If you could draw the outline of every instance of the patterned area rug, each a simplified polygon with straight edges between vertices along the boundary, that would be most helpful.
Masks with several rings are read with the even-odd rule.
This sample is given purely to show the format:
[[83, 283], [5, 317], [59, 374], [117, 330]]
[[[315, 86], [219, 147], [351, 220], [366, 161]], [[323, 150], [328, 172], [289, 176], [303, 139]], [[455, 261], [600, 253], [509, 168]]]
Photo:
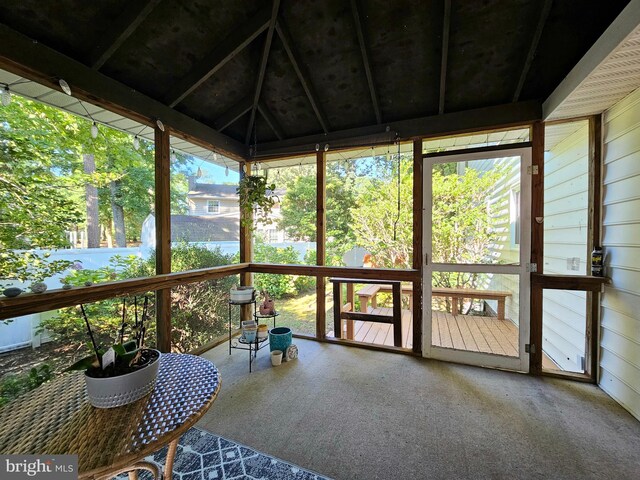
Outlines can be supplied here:
[[[194, 427], [181, 437], [174, 464], [173, 475], [174, 480], [226, 480], [245, 479], [268, 480], [329, 480], [328, 478], [257, 451], [250, 448]], [[146, 459], [163, 466], [168, 448], [164, 448]], [[147, 471], [140, 473], [140, 480], [149, 480], [151, 476]], [[127, 479], [126, 475], [117, 478]]]

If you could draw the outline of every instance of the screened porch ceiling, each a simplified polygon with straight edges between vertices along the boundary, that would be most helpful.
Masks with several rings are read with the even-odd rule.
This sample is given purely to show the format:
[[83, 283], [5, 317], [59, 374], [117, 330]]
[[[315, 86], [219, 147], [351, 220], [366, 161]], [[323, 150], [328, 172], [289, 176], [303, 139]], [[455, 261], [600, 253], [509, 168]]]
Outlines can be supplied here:
[[[394, 2], [375, 0], [223, 1], [115, 0], [110, 2], [7, 0], [0, 11], [0, 67], [22, 77], [27, 77], [59, 92], [58, 79], [64, 78], [78, 97], [149, 125], [159, 118], [182, 139], [239, 160], [284, 154], [313, 153], [315, 144], [329, 144], [332, 149], [390, 142], [392, 136], [408, 139], [419, 134], [445, 133], [458, 124], [477, 126], [487, 122], [520, 123], [542, 118], [542, 104], [630, 1], [623, 0], [570, 2], [493, 0], [480, 2], [454, 2], [447, 0], [407, 0]], [[97, 109], [96, 117], [127, 131], [136, 130], [128, 120], [116, 119]], [[176, 144], [174, 148], [189, 151], [190, 146]], [[47, 100], [58, 102], [52, 93]]]

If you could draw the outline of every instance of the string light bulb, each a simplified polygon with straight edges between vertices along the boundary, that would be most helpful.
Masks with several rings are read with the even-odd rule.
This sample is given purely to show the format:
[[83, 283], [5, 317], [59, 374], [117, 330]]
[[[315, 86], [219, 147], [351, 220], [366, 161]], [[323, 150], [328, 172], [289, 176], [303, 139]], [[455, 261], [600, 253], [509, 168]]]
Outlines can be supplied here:
[[91, 136], [94, 140], [95, 139], [98, 137], [99, 130], [98, 132], [98, 127], [95, 121], [94, 121], [91, 127]]
[[324, 150], [326, 153], [329, 149], [329, 144], [327, 144], [329, 143], [325, 144], [324, 149]]
[[196, 175], [197, 178], [201, 178], [203, 176], [203, 172], [201, 168], [202, 167], [198, 167]]
[[136, 135], [133, 140], [133, 146], [135, 150], [138, 150], [140, 146], [140, 142], [138, 136]]
[[156, 122], [157, 127], [163, 132], [165, 131], [165, 128], [163, 122], [159, 119], [157, 119]]
[[58, 82], [63, 92], [68, 95], [71, 96], [72, 93], [69, 84], [63, 79], [59, 79], [59, 82]]
[[225, 176], [228, 176], [229, 174], [229, 168], [225, 163]]
[[170, 158], [171, 161], [175, 162], [177, 158], [175, 151], [175, 150], [172, 149], [171, 153]]
[[8, 85], [6, 85], [3, 90], [1, 96], [1, 101], [2, 105], [6, 107], [7, 106], [11, 103], [11, 93]]

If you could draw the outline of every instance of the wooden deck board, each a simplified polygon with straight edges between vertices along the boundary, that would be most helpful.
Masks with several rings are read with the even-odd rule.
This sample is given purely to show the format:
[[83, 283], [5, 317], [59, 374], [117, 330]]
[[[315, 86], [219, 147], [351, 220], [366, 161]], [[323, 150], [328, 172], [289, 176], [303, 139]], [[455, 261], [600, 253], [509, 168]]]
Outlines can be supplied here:
[[[441, 347], [502, 355], [517, 356], [519, 340], [519, 333], [518, 328], [510, 319], [502, 320], [489, 316], [453, 315], [449, 313], [435, 310], [431, 312], [433, 317], [432, 336], [432, 345]], [[354, 321], [354, 340], [373, 344], [393, 346], [393, 325], [374, 322], [359, 321]], [[412, 312], [408, 310], [402, 310], [402, 333], [403, 347], [412, 349], [413, 331]], [[369, 313], [385, 315], [392, 315], [392, 308], [378, 307], [374, 309], [369, 307]]]

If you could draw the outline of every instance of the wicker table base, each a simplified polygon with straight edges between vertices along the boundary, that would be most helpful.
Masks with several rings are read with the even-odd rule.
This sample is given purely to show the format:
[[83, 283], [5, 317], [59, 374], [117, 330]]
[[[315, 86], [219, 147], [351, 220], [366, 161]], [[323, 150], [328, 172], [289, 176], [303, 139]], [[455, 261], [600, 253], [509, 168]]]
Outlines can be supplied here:
[[143, 458], [169, 443], [169, 450], [165, 466], [165, 479], [170, 479], [179, 437], [195, 424], [214, 402], [221, 386], [219, 372], [212, 363], [202, 358], [190, 355], [163, 354], [155, 389], [147, 396], [129, 405], [111, 409], [96, 409], [89, 404], [82, 372], [64, 375], [19, 398], [0, 409], [0, 454], [78, 454], [80, 480], [102, 480], [131, 470], [130, 478], [135, 478], [137, 469], [152, 470]]

